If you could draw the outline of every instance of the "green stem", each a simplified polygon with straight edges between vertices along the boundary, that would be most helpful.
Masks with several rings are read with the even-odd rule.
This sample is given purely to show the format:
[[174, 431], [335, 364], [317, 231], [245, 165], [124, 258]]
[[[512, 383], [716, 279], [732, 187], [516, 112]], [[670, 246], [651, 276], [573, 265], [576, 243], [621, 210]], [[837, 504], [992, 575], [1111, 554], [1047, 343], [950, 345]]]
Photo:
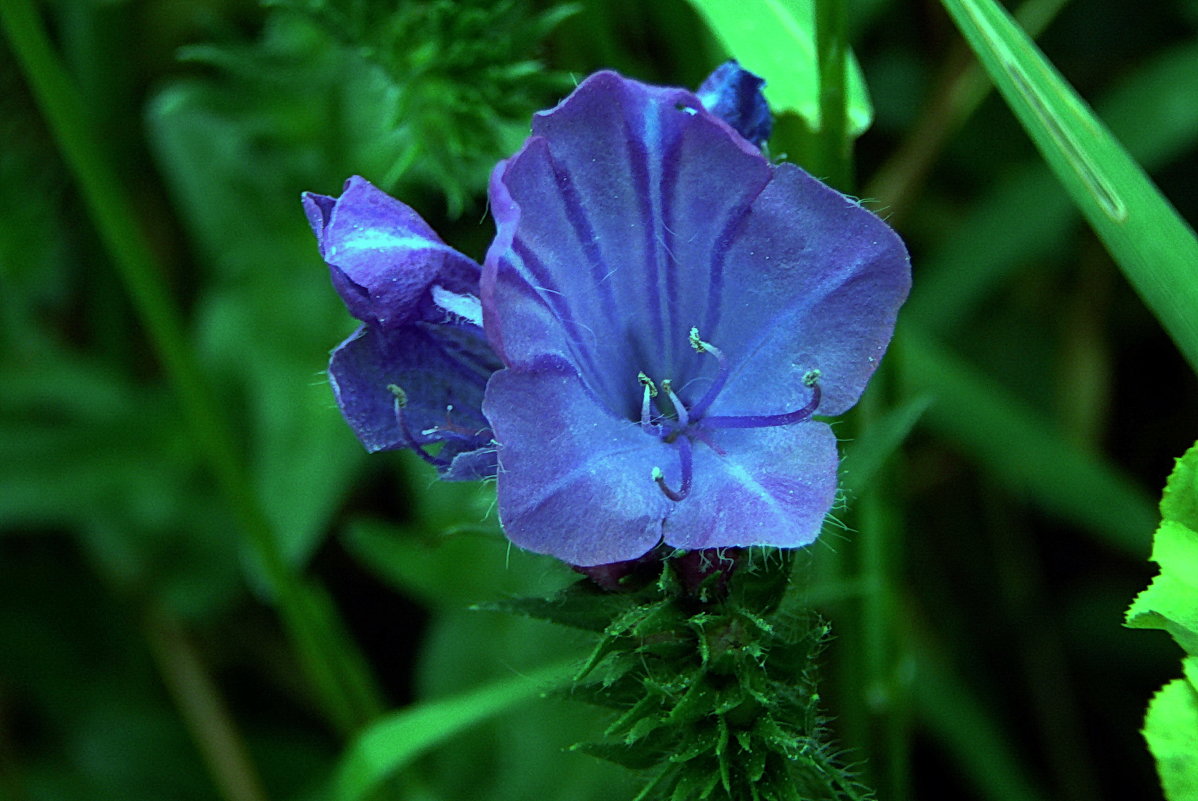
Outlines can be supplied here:
[[851, 142], [848, 132], [846, 100], [847, 15], [845, 0], [815, 0], [816, 41], [819, 76], [819, 93], [820, 121], [816, 173], [828, 183], [842, 191], [849, 191], [853, 180]]
[[163, 285], [164, 271], [140, 227], [130, 199], [92, 132], [80, 94], [51, 45], [31, 0], [0, 1], [0, 22], [61, 152], [74, 175], [98, 233], [120, 275], [178, 398], [192, 436], [262, 564], [285, 626], [333, 722], [347, 734], [382, 711], [368, 677], [348, 675], [347, 666], [353, 663], [337, 656], [344, 643], [333, 645], [336, 627], [316, 604], [317, 599], [285, 562], [274, 529], [252, 491], [250, 476], [242, 463], [228, 421], [224, 419], [185, 337], [181, 316]]
[[146, 614], [144, 629], [163, 680], [196, 744], [200, 751], [222, 798], [226, 801], [266, 801], [267, 797], [259, 777], [250, 759], [243, 740], [217, 688], [190, 639], [178, 620], [161, 608], [150, 608]]
[[[856, 517], [860, 533], [860, 577], [864, 592], [861, 605], [862, 665], [861, 676], [869, 720], [869, 753], [873, 762], [874, 781], [881, 797], [897, 801], [910, 798], [909, 765], [910, 748], [909, 701], [906, 684], [901, 680], [901, 666], [908, 659], [902, 640], [895, 635], [897, 627], [896, 593], [901, 576], [901, 527], [895, 505], [898, 501], [891, 492], [893, 469], [884, 465], [878, 471], [857, 504]], [[873, 378], [858, 407], [857, 425], [864, 430], [884, 416], [888, 371], [884, 365]]]

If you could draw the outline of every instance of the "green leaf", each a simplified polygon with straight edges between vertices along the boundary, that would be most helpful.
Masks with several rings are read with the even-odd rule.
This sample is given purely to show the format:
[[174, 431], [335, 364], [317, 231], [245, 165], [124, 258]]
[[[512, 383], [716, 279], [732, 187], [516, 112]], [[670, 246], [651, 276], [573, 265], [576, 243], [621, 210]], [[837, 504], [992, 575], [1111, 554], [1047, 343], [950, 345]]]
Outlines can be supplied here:
[[1193, 267], [1198, 261], [1198, 239], [1142, 170], [1000, 6], [992, 0], [942, 0], [994, 82], [1062, 184], [1128, 278], [1193, 367], [1198, 370], [1198, 317], [1192, 311], [1198, 307], [1198, 281], [1193, 280]]
[[[460, 608], [499, 597], [515, 595], [548, 596], [578, 576], [556, 560], [514, 548], [497, 532], [457, 530], [433, 538], [422, 532], [438, 529], [422, 520], [419, 526], [401, 527], [378, 521], [358, 520], [349, 525], [341, 541], [360, 562], [391, 586], [431, 608]], [[441, 482], [428, 488], [428, 493], [444, 499], [459, 498], [458, 513], [467, 508], [478, 487], [463, 483]]]
[[[1145, 720], [1143, 735], [1156, 761], [1162, 786], [1169, 801], [1198, 801], [1198, 692], [1192, 684], [1183, 679], [1176, 679], [1163, 687], [1152, 699]], [[1187, 660], [1188, 673], [1198, 672], [1198, 666], [1193, 666], [1198, 658], [1192, 657]]]
[[1190, 656], [1198, 655], [1198, 533], [1192, 525], [1198, 515], [1198, 487], [1195, 483], [1198, 467], [1198, 443], [1177, 461], [1168, 481], [1161, 505], [1163, 520], [1155, 535], [1151, 558], [1162, 570], [1149, 587], [1140, 594], [1127, 611], [1126, 625], [1135, 628], [1154, 628], [1168, 631]]
[[427, 701], [388, 715], [370, 726], [351, 744], [339, 768], [336, 797], [342, 801], [355, 801], [363, 798], [421, 754], [443, 743], [452, 736], [496, 715], [509, 710], [565, 683], [577, 661], [568, 659], [525, 674], [503, 679], [449, 698]]
[[1126, 624], [1134, 628], [1153, 628], [1168, 631], [1185, 651], [1192, 655], [1198, 654], [1198, 533], [1177, 522], [1165, 520], [1156, 532], [1151, 559], [1161, 565], [1161, 572], [1146, 590], [1139, 595], [1128, 610]]
[[[1164, 520], [1178, 523], [1193, 531], [1198, 531], [1198, 443], [1176, 462], [1174, 469], [1168, 478], [1161, 503], [1161, 512]], [[1153, 560], [1159, 562], [1154, 553]]]
[[[815, 31], [813, 0], [762, 0], [758, 3], [739, 0], [689, 0], [728, 53], [746, 69], [766, 79], [765, 95], [775, 114], [794, 111], [813, 129], [820, 130], [819, 76]], [[851, 54], [847, 56], [847, 111], [849, 131], [854, 137], [864, 132], [871, 124], [873, 112], [859, 65]]]
[[1163, 520], [1155, 535], [1151, 559], [1160, 565], [1161, 571], [1148, 588], [1139, 595], [1128, 610], [1125, 625], [1134, 628], [1157, 628], [1169, 632], [1189, 656], [1182, 661], [1186, 678], [1170, 682], [1150, 701], [1143, 733], [1156, 762], [1161, 782], [1169, 801], [1198, 801], [1198, 533], [1193, 526], [1198, 516], [1198, 446], [1197, 442], [1178, 460], [1168, 480], [1161, 506]]

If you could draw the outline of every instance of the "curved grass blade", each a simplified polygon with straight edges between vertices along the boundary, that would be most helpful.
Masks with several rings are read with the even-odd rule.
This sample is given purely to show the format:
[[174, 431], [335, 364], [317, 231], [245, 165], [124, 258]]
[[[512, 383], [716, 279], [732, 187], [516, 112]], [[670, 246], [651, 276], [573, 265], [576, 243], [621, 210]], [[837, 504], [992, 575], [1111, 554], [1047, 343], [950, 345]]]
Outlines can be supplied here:
[[368, 727], [348, 748], [338, 771], [335, 798], [339, 801], [358, 801], [369, 797], [373, 791], [419, 756], [457, 734], [492, 717], [514, 708], [567, 682], [578, 665], [578, 659], [571, 659], [524, 674], [511, 677], [447, 698], [423, 702], [388, 715]]
[[1048, 163], [1119, 266], [1190, 363], [1198, 371], [1198, 261], [1198, 239], [1139, 166], [995, 0], [941, 0], [1007, 102]]

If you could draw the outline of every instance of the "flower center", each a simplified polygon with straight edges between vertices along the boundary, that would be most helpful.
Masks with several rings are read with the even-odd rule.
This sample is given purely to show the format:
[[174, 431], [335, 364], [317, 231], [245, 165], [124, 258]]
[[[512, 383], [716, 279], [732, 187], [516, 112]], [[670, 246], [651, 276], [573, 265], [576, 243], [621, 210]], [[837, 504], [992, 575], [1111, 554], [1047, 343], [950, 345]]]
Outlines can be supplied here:
[[688, 407], [673, 390], [671, 379], [662, 379], [660, 388], [643, 372], [638, 373], [638, 380], [642, 387], [641, 426], [644, 431], [668, 444], [677, 444], [682, 482], [676, 491], [667, 484], [663, 471], [658, 467], [653, 468], [651, 476], [666, 497], [677, 502], [688, 496], [693, 480], [693, 442], [701, 442], [720, 454], [725, 453], [711, 440], [715, 430], [731, 428], [755, 428], [788, 425], [809, 420], [815, 412], [821, 400], [820, 371], [812, 368], [803, 375], [802, 383], [811, 390], [811, 398], [806, 405], [796, 410], [779, 414], [734, 416], [708, 415], [707, 411], [724, 388], [730, 372], [729, 360], [718, 348], [700, 338], [697, 328], [691, 328], [689, 335], [690, 345], [699, 353], [711, 354], [718, 362], [717, 374], [705, 393], [697, 402]]

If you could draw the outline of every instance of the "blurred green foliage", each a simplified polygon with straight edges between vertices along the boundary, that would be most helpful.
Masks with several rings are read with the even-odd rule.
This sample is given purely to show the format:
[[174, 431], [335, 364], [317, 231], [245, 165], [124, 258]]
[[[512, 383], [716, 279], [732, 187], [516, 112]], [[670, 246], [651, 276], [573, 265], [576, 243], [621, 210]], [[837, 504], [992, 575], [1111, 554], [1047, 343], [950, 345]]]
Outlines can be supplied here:
[[[851, 502], [816, 545], [799, 555], [797, 605], [815, 604], [834, 624], [827, 706], [846, 745], [867, 750], [866, 776], [889, 798], [1154, 798], [1155, 776], [1138, 734], [1145, 696], [1177, 672], [1174, 648], [1118, 626], [1125, 599], [1146, 582], [1153, 518], [1150, 496], [1198, 430], [1198, 383], [1160, 326], [1135, 296], [998, 97], [981, 99], [985, 82], [938, 4], [855, 2], [850, 27], [876, 117], [856, 145], [861, 195], [896, 223], [912, 249], [916, 286], [873, 402], [838, 429], [864, 446], [845, 463]], [[367, 459], [338, 415], [322, 376], [328, 350], [355, 327], [329, 286], [297, 201], [304, 189], [333, 193], [348, 174], [362, 174], [413, 204], [449, 242], [480, 258], [492, 229], [484, 217], [486, 173], [524, 137], [532, 111], [553, 105], [581, 75], [606, 66], [652, 81], [694, 85], [727, 54], [686, 0], [462, 3], [433, 0], [253, 3], [248, 0], [50, 0], [37, 7], [84, 106], [76, 123], [113, 171], [212, 396], [277, 553], [347, 636], [336, 668], [378, 690], [389, 710], [489, 685], [585, 651], [586, 638], [536, 622], [468, 610], [499, 595], [548, 593], [571, 578], [561, 565], [509, 549], [494, 523], [492, 488], [439, 485], [419, 461], [391, 453]], [[162, 357], [13, 53], [0, 41], [0, 614], [0, 799], [327, 799], [347, 741], [303, 671], [262, 558], [196, 436]], [[1186, 218], [1198, 218], [1198, 5], [1189, 0], [1138, 5], [1079, 0], [1053, 7], [1038, 43]], [[601, 731], [602, 717], [581, 706], [542, 698], [490, 719], [416, 760], [387, 791], [409, 801], [601, 801], [631, 798], [636, 783], [610, 766], [564, 749]]]

